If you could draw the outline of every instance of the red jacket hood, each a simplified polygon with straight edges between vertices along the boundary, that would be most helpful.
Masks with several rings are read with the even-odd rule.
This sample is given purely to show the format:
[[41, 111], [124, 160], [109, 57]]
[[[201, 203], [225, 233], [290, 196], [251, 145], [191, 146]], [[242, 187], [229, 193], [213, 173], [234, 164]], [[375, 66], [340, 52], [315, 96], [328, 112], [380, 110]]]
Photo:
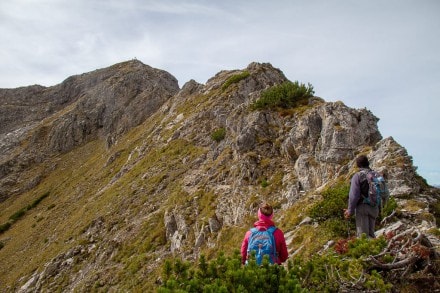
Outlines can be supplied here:
[[262, 221], [264, 220], [259, 220], [254, 223], [254, 227], [260, 228], [261, 227], [266, 228], [266, 229], [272, 226], [275, 226], [274, 222], [270, 220]]

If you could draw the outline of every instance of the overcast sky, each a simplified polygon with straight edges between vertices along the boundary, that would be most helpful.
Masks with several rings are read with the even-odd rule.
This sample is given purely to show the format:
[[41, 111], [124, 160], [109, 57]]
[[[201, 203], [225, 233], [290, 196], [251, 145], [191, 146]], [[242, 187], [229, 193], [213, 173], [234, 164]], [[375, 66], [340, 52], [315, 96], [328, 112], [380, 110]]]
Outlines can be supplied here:
[[242, 69], [252, 62], [268, 62], [281, 69], [290, 80], [314, 84], [315, 94], [329, 101], [342, 101], [352, 108], [367, 108], [380, 118], [379, 129], [384, 137], [391, 136], [408, 150], [420, 174], [431, 184], [440, 184], [440, 113], [440, 0], [288, 0], [282, 1], [252, 0], [193, 1], [101, 0], [1, 0], [0, 5], [0, 88], [11, 88], [36, 84], [47, 86], [58, 84], [68, 77], [136, 58], [146, 64], [168, 71], [178, 79], [180, 86], [191, 79], [204, 83], [221, 70]]

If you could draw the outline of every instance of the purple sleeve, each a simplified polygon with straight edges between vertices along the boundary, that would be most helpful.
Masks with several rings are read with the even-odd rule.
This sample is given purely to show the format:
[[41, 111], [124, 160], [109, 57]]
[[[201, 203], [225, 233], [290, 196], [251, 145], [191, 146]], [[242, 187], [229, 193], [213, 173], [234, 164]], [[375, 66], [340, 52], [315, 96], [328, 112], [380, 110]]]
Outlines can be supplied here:
[[349, 196], [348, 210], [351, 216], [352, 215], [353, 215], [355, 211], [355, 209], [359, 201], [361, 195], [360, 194], [360, 186], [359, 173], [356, 173], [352, 178], [351, 180]]

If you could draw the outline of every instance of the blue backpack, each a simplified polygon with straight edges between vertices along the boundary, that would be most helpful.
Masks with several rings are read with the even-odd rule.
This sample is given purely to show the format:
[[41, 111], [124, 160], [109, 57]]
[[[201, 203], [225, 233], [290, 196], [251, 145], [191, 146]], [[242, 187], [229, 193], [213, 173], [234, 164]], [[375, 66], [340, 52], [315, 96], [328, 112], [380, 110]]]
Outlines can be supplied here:
[[247, 256], [248, 258], [255, 250], [255, 256], [257, 264], [261, 265], [264, 255], [269, 255], [269, 261], [271, 264], [276, 263], [277, 255], [274, 237], [273, 233], [278, 228], [272, 226], [265, 230], [261, 231], [254, 227], [254, 228], [250, 229], [251, 233], [249, 237], [248, 243]]
[[389, 192], [385, 180], [382, 175], [372, 170], [366, 171], [360, 171], [361, 190], [361, 194], [363, 198], [363, 203], [369, 204], [369, 205], [374, 207], [377, 206], [381, 207], [385, 204], [389, 197]]

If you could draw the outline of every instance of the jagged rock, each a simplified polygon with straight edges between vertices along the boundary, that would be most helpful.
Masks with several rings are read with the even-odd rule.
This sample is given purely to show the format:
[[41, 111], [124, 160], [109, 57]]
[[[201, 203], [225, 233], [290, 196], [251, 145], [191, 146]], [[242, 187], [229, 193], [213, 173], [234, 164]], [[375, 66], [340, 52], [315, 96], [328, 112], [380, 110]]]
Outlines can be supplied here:
[[398, 144], [392, 137], [389, 137], [380, 141], [375, 146], [375, 150], [370, 154], [371, 167], [376, 170], [383, 173], [386, 177], [388, 182], [388, 187], [392, 195], [397, 196], [412, 194], [416, 194], [420, 192], [421, 188], [416, 179], [417, 176], [416, 169], [413, 165], [412, 158], [408, 154], [405, 148]]
[[[138, 125], [155, 112], [171, 97], [179, 91], [178, 82], [172, 75], [164, 71], [145, 65], [138, 61], [133, 60], [81, 75], [70, 77], [59, 85], [47, 88], [39, 86], [33, 86], [26, 88], [0, 90], [0, 135], [5, 138], [0, 145], [0, 200], [4, 200], [7, 196], [13, 194], [12, 190], [4, 187], [5, 183], [1, 179], [14, 173], [20, 173], [36, 162], [42, 162], [48, 155], [67, 152], [85, 143], [98, 138], [107, 141], [107, 145], [111, 146], [120, 136], [133, 127]], [[21, 148], [18, 144], [29, 145], [16, 154], [16, 147]], [[36, 186], [29, 184], [27, 190]], [[26, 191], [20, 188], [20, 192]]]
[[385, 235], [390, 232], [393, 231], [399, 231], [404, 227], [404, 223], [401, 221], [397, 221], [388, 226], [376, 231], [375, 234], [376, 236]]
[[38, 281], [40, 276], [36, 273], [22, 286], [21, 286], [19, 290], [17, 291], [20, 293], [32, 292], [35, 291], [35, 285], [36, 285]]
[[175, 253], [181, 250], [182, 243], [184, 238], [184, 235], [179, 233], [177, 230], [172, 236], [170, 239], [170, 249], [172, 253]]
[[187, 224], [182, 214], [178, 213], [175, 209], [175, 211], [166, 211], [164, 218], [164, 222], [166, 230], [166, 235], [167, 239], [171, 242], [171, 252], [175, 253], [176, 252], [180, 251], [182, 246], [186, 243], [186, 239], [190, 229]]
[[216, 217], [212, 217], [208, 219], [209, 225], [209, 229], [211, 233], [215, 233], [219, 231], [220, 230], [222, 226], [221, 224]]
[[177, 225], [176, 220], [173, 213], [167, 212], [165, 213], [164, 220], [166, 232], [166, 237], [167, 239], [171, 239], [177, 230]]
[[336, 176], [343, 164], [347, 161], [352, 159], [363, 147], [375, 145], [381, 138], [377, 125], [378, 119], [370, 112], [364, 109], [358, 110], [349, 108], [340, 102], [334, 103], [321, 103], [295, 119], [292, 123], [291, 130], [282, 145], [283, 154], [289, 159], [294, 162], [298, 180], [305, 191], [319, 187]]
[[103, 217], [99, 217], [93, 221], [83, 235], [87, 240], [90, 244], [96, 241], [103, 232], [105, 228], [105, 221]]
[[205, 237], [204, 233], [200, 233], [195, 242], [194, 247], [197, 248], [201, 247], [205, 242]]
[[246, 152], [250, 150], [254, 147], [256, 140], [256, 131], [252, 128], [244, 128], [241, 133], [237, 138], [237, 149], [242, 152]]

